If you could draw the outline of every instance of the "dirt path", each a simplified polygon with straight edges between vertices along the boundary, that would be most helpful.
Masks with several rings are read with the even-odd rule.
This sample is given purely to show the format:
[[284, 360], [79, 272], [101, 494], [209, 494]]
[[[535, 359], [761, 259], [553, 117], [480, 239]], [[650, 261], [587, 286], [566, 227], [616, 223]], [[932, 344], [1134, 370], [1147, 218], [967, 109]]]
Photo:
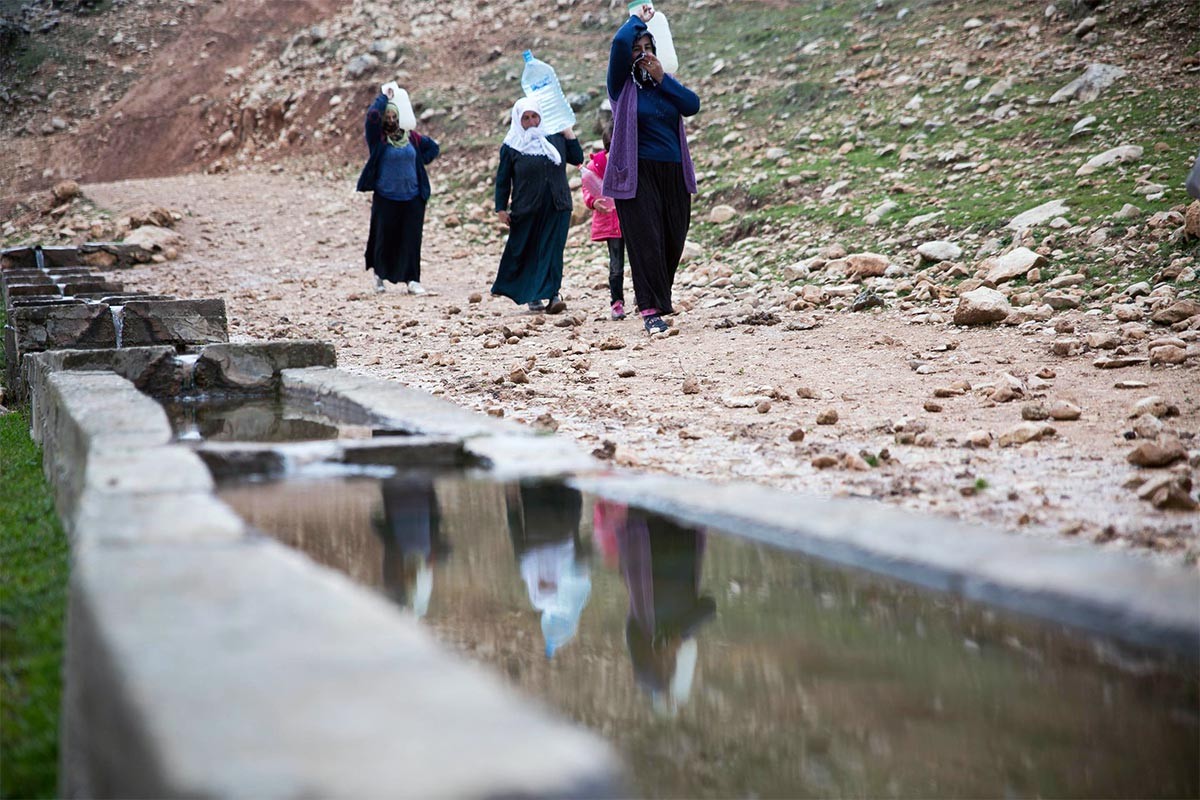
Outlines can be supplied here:
[[[127, 286], [188, 297], [221, 296], [226, 300], [233, 339], [312, 337], [333, 342], [343, 368], [415, 385], [471, 408], [535, 424], [551, 424], [591, 449], [615, 444], [614, 463], [718, 481], [747, 480], [812, 494], [862, 497], [1042, 536], [1066, 536], [1162, 552], [1166, 558], [1195, 561], [1200, 514], [1158, 511], [1122, 485], [1136, 470], [1126, 463], [1129, 406], [1146, 395], [1157, 394], [1178, 405], [1183, 415], [1164, 421], [1185, 434], [1200, 428], [1200, 375], [1195, 367], [1096, 370], [1091, 355], [1062, 358], [1050, 354], [1054, 322], [1028, 332], [1006, 327], [963, 329], [944, 323], [913, 323], [911, 313], [891, 309], [867, 313], [793, 312], [775, 306], [783, 287], [691, 287], [686, 265], [677, 283], [677, 298], [693, 309], [676, 316], [677, 335], [650, 340], [633, 317], [620, 323], [607, 320], [606, 259], [603, 249], [572, 233], [564, 292], [567, 316], [538, 318], [487, 292], [503, 242], [497, 235], [484, 246], [467, 243], [460, 229], [443, 225], [449, 210], [434, 199], [426, 225], [423, 282], [434, 293], [420, 298], [393, 290], [376, 295], [360, 264], [370, 198], [354, 194], [351, 182], [275, 174], [239, 173], [90, 185], [83, 191], [102, 207], [118, 212], [148, 202], [183, 212], [179, 230], [189, 243], [178, 260], [120, 272]], [[971, 432], [990, 431], [995, 439], [1020, 423], [1025, 402], [1062, 398], [1084, 409], [1079, 421], [1052, 423], [1058, 436], [1017, 447], [966, 448]], [[981, 390], [1004, 373], [1024, 379], [1031, 397], [995, 404]], [[1074, 321], [1078, 334], [1116, 329], [1118, 322], [1070, 311], [1054, 320]], [[770, 307], [780, 320], [773, 325], [717, 325]], [[928, 446], [898, 443], [896, 428], [921, 431]], [[964, 394], [935, 399], [934, 391], [959, 380], [971, 386]], [[828, 408], [837, 411], [837, 424], [817, 425], [817, 415]], [[819, 455], [841, 460], [829, 469], [812, 466]], [[1117, 381], [1142, 381], [1146, 388], [1114, 389]], [[512, 383], [508, 376], [520, 367], [529, 383]], [[788, 440], [798, 427], [807, 433], [801, 443]], [[799, 387], [809, 388], [815, 399], [797, 397]], [[698, 391], [684, 392], [690, 378]]]

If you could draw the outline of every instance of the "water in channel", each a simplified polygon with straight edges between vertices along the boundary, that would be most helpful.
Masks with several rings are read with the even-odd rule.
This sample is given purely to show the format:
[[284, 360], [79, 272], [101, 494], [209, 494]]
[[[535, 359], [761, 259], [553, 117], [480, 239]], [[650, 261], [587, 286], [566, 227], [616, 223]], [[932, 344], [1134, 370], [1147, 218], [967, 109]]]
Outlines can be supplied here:
[[206, 397], [199, 396], [176, 398], [162, 403], [177, 441], [200, 441], [279, 442], [326, 440], [341, 438], [371, 438], [370, 427], [348, 425], [322, 416], [308, 408], [293, 407], [275, 398]]
[[423, 621], [446, 645], [497, 670], [515, 686], [610, 740], [625, 759], [632, 793], [649, 797], [871, 797], [1196, 796], [1200, 789], [1200, 678], [1196, 663], [1176, 655], [1138, 651], [1055, 625], [1037, 623], [947, 596], [580, 494], [564, 485], [508, 484], [423, 472], [386, 478], [348, 478], [225, 484], [219, 495], [255, 527], [382, 592]]

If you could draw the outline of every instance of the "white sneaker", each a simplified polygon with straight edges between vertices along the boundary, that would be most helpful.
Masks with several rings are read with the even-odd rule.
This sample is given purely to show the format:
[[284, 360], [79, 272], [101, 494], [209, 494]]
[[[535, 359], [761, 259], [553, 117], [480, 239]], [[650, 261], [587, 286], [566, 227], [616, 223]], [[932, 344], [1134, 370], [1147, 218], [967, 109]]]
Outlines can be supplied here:
[[380, 277], [376, 276], [375, 279], [375, 290], [377, 293], [381, 293], [385, 291], [385, 285], [383, 281]]
[[410, 294], [417, 295], [423, 295], [427, 293], [426, 291], [418, 281], [410, 281], [407, 285]]

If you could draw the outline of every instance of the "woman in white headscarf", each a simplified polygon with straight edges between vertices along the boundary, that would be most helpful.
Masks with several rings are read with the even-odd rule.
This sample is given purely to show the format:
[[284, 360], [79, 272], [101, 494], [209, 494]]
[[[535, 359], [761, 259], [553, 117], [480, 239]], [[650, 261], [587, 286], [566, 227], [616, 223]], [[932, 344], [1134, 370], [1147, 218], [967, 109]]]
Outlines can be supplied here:
[[509, 227], [508, 237], [491, 292], [525, 304], [534, 312], [561, 313], [566, 307], [560, 296], [563, 268], [563, 253], [569, 228], [572, 202], [566, 175], [565, 164], [580, 165], [583, 161], [583, 151], [572, 128], [548, 135], [542, 128], [540, 110], [535, 101], [523, 98], [513, 105], [510, 129], [500, 149], [498, 169], [495, 182], [495, 210], [500, 221]]

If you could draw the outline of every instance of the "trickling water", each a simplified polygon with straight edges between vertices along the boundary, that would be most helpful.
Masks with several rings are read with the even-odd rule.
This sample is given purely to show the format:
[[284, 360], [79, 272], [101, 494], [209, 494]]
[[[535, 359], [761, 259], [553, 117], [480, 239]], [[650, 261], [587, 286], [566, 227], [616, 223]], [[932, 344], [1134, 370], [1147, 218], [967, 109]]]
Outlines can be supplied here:
[[39, 270], [44, 270], [44, 256], [41, 245], [34, 247], [34, 253], [36, 265]]
[[181, 413], [176, 425], [176, 436], [179, 441], [201, 441], [203, 437], [198, 420], [196, 406], [190, 403], [181, 405]]
[[199, 358], [199, 354], [185, 354], [176, 356], [176, 359], [181, 366], [182, 375], [181, 376], [182, 393], [185, 395], [190, 394], [195, 388], [195, 366]]
[[121, 349], [123, 341], [123, 321], [124, 305], [115, 305], [110, 307], [115, 327], [116, 340], [116, 347]]

